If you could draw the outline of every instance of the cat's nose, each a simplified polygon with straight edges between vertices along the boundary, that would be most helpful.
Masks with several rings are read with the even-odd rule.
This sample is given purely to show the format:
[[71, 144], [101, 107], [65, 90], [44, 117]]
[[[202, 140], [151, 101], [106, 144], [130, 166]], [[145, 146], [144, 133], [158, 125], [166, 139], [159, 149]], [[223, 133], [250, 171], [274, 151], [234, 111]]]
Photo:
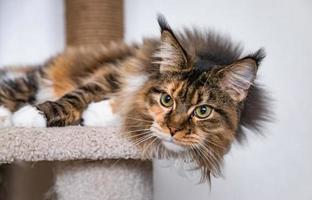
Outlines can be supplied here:
[[170, 131], [170, 135], [173, 136], [177, 133], [176, 132], [180, 131], [181, 129], [182, 131], [182, 128], [172, 127], [168, 127]]

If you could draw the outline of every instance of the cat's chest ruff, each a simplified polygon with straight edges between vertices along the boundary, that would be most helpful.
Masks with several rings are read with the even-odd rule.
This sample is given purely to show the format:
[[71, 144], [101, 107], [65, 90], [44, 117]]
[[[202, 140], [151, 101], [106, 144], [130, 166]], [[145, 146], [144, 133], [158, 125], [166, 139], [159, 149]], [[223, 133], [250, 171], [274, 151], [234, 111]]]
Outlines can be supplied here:
[[84, 126], [93, 126], [97, 127], [110, 126], [119, 126], [121, 123], [120, 117], [114, 110], [112, 105], [113, 101], [111, 100], [105, 100], [98, 102], [94, 102], [90, 104], [89, 104], [88, 108], [84, 111], [82, 115], [83, 123]]
[[140, 89], [147, 80], [147, 76], [143, 75], [133, 75], [125, 77], [125, 84], [123, 88], [121, 93], [117, 96], [112, 97], [109, 99], [98, 102], [91, 103], [85, 111], [84, 111], [82, 116], [83, 120], [83, 124], [86, 126], [95, 126], [99, 127], [100, 126], [121, 126], [122, 116], [122, 109], [126, 107], [126, 104], [130, 102], [132, 98], [136, 91]]

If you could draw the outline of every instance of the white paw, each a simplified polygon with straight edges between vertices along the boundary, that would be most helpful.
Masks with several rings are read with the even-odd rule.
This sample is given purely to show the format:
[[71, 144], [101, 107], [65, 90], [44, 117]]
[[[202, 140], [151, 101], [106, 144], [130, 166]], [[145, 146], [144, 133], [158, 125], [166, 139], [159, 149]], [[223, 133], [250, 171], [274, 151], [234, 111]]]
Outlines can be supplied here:
[[12, 125], [11, 122], [11, 118], [12, 114], [10, 110], [9, 110], [3, 106], [0, 106], [0, 128], [9, 127]]
[[93, 103], [89, 104], [88, 108], [84, 111], [82, 115], [83, 123], [86, 126], [94, 126], [101, 127], [111, 125], [118, 125], [120, 122], [118, 115], [114, 114], [111, 107], [109, 99], [95, 103]]
[[47, 122], [45, 117], [37, 108], [33, 106], [28, 105], [23, 107], [17, 111], [12, 115], [12, 120], [13, 126], [18, 127], [45, 127], [47, 126]]

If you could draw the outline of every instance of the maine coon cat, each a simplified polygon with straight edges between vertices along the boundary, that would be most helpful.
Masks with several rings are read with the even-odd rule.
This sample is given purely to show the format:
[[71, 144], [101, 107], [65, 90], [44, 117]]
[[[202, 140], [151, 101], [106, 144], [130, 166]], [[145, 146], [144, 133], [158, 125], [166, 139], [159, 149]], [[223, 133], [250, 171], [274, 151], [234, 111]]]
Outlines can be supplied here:
[[163, 17], [159, 17], [158, 21], [161, 29], [161, 38], [145, 39], [142, 44], [113, 43], [107, 46], [100, 45], [76, 48], [70, 48], [40, 66], [3, 71], [0, 86], [0, 127], [14, 126], [29, 127], [46, 127], [76, 125], [89, 125], [102, 126], [112, 124], [111, 117], [118, 116], [122, 124], [122, 129], [126, 136], [145, 151], [161, 157], [172, 157], [190, 158], [202, 172], [203, 180], [209, 180], [210, 174], [217, 175], [220, 171], [223, 156], [229, 149], [233, 141], [244, 137], [243, 127], [259, 130], [262, 120], [266, 120], [267, 112], [263, 90], [254, 84], [259, 66], [264, 56], [264, 51], [260, 49], [254, 53], [243, 55], [240, 46], [234, 44], [228, 39], [212, 32], [206, 32], [193, 29], [186, 29], [177, 33], [172, 30]]

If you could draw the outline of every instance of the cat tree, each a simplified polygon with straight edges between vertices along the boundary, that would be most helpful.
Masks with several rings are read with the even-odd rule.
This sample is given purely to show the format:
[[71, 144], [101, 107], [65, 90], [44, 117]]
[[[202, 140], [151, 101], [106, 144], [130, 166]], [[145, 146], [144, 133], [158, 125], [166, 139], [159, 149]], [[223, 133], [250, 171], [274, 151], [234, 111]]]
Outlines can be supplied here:
[[[45, 168], [40, 176], [47, 176], [49, 170], [52, 164], [54, 178], [53, 183], [53, 188], [47, 198], [51, 199], [66, 200], [118, 200], [122, 199], [147, 200], [152, 199], [152, 165], [151, 161], [146, 159], [138, 149], [128, 141], [120, 136], [119, 129], [115, 127], [96, 128], [86, 127], [66, 127], [64, 128], [13, 128], [1, 129], [0, 140], [0, 164], [11, 164], [17, 161], [25, 161], [33, 163], [34, 167], [38, 163], [44, 162]], [[69, 0], [65, 1], [66, 11], [66, 37], [68, 46], [74, 46], [103, 43], [107, 43], [112, 40], [121, 40], [123, 35], [123, 0], [117, 0], [111, 1], [109, 0]], [[7, 191], [15, 195], [8, 195], [6, 199], [20, 199], [27, 200], [26, 195], [21, 197], [17, 195], [18, 191]], [[24, 187], [32, 183], [32, 180], [26, 180]], [[33, 196], [28, 198], [33, 200], [43, 198]], [[10, 165], [6, 165], [8, 169]], [[6, 169], [6, 172], [11, 171]]]

